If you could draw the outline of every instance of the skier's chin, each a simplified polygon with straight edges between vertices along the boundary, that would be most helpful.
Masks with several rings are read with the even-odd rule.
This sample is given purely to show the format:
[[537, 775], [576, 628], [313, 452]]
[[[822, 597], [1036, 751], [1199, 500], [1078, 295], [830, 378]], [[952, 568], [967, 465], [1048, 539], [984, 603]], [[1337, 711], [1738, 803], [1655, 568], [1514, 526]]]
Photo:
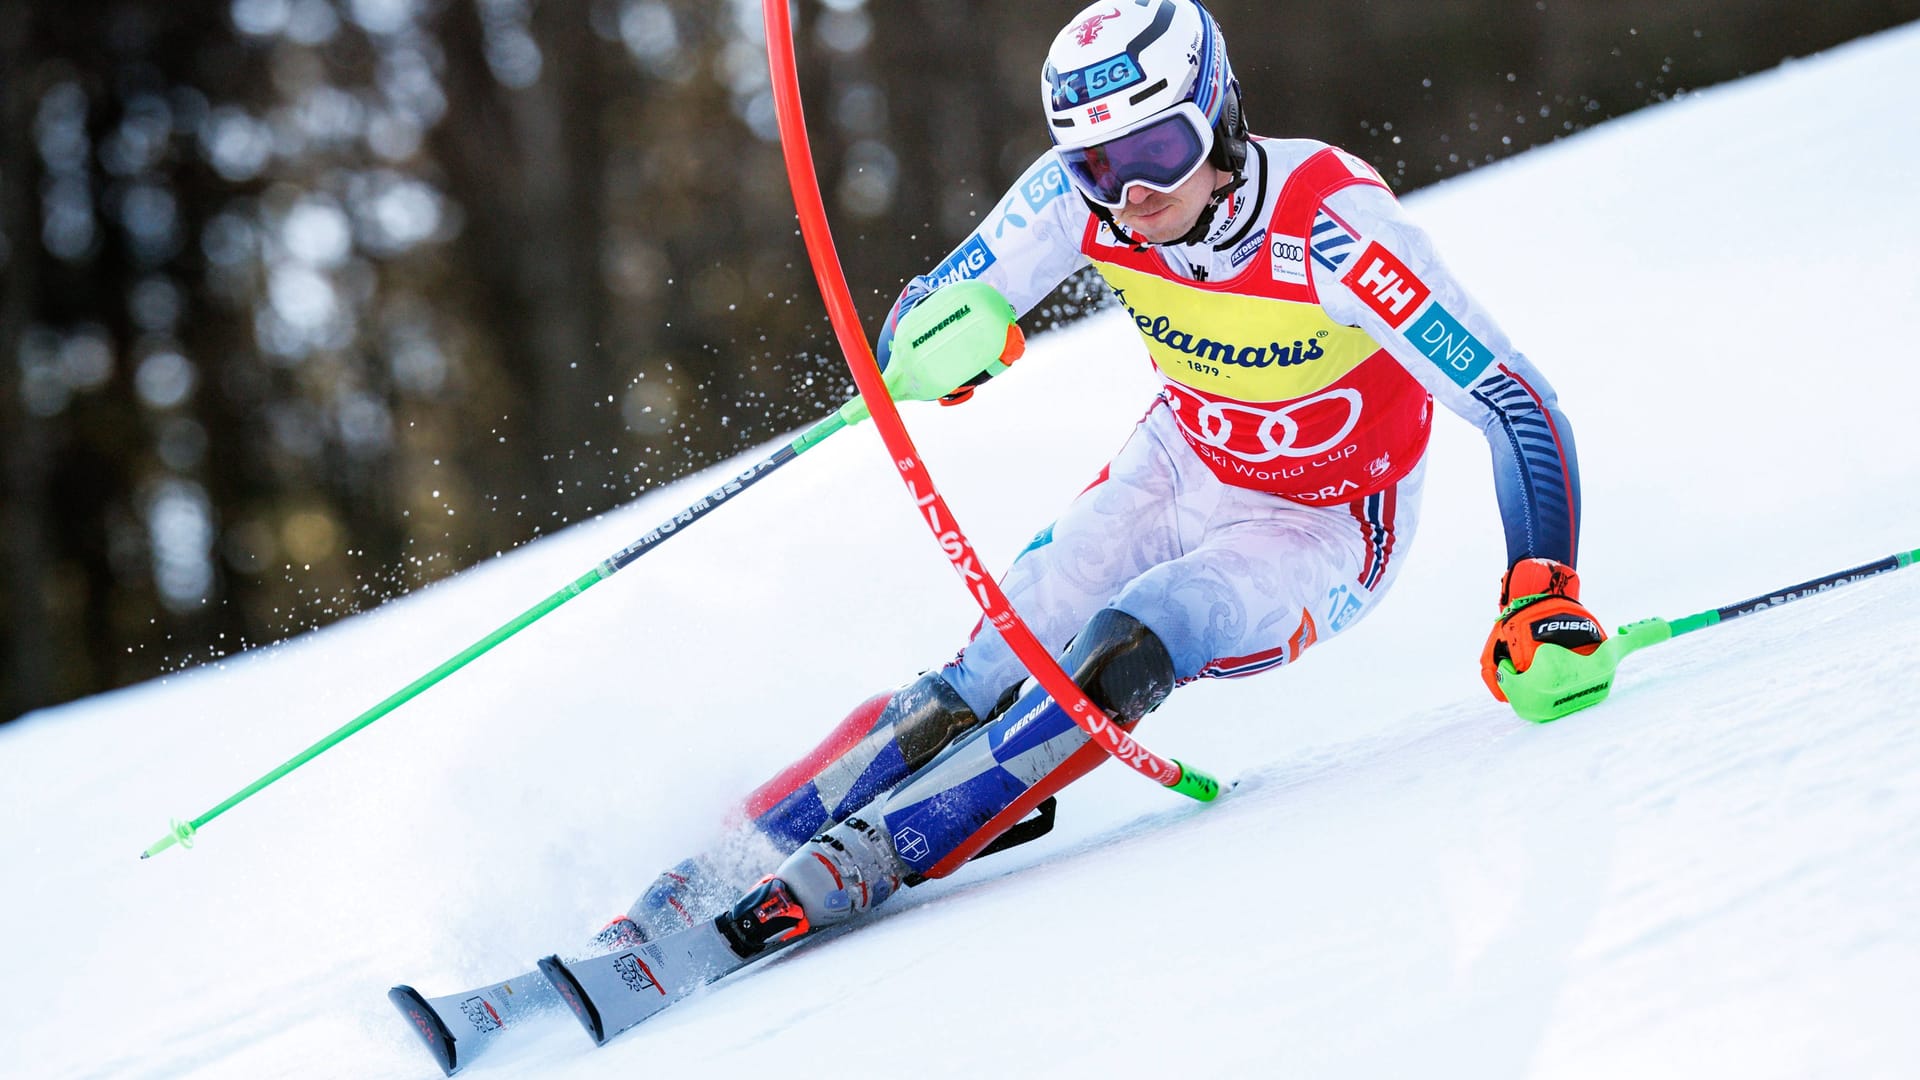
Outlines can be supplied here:
[[1150, 212], [1131, 211], [1122, 217], [1120, 224], [1130, 232], [1144, 240], [1158, 244], [1171, 242], [1189, 232], [1198, 214], [1193, 215], [1187, 220], [1182, 220], [1181, 208], [1177, 200], [1170, 200], [1163, 206]]

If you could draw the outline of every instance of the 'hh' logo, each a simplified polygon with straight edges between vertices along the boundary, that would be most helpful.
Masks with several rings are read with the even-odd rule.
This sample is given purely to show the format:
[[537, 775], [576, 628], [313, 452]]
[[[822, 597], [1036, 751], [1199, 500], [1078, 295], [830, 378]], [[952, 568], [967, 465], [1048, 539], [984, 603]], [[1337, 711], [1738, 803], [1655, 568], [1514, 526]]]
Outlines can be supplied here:
[[1401, 327], [1429, 297], [1431, 291], [1403, 262], [1374, 241], [1352, 265], [1342, 281], [1394, 328]]

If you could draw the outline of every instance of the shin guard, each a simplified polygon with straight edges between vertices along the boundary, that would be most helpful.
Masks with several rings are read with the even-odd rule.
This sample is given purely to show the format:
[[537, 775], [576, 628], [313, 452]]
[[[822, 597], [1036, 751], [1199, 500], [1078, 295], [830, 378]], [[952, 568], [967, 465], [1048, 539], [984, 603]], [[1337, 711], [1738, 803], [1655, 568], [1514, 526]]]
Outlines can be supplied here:
[[[888, 795], [875, 815], [909, 882], [946, 875], [979, 852], [1059, 790], [1107, 758], [1038, 684], [1030, 684], [1013, 706], [988, 725], [966, 736]], [[1115, 609], [1098, 612], [1061, 658], [1069, 674], [1114, 721], [1129, 727], [1164, 699], [1176, 683], [1171, 658], [1159, 639], [1139, 621]]]
[[978, 720], [952, 687], [936, 673], [927, 673], [891, 695], [870, 699], [846, 719], [824, 744], [749, 797], [743, 815], [782, 852], [789, 852], [898, 783], [962, 732], [976, 725]]
[[[802, 844], [760, 886], [739, 900], [723, 921], [737, 951], [761, 949], [852, 918], [881, 903], [902, 885], [946, 874], [980, 852], [1064, 786], [1105, 760], [1105, 756], [1036, 683], [996, 719], [957, 738], [896, 788]], [[1062, 663], [1096, 703], [1117, 722], [1130, 725], [1161, 702], [1175, 685], [1171, 658], [1156, 636], [1133, 617], [1109, 608], [1097, 614], [1067, 651]]]
[[749, 796], [724, 839], [713, 849], [686, 860], [659, 876], [628, 913], [650, 937], [681, 929], [725, 911], [768, 868], [803, 845], [831, 834], [830, 826], [883, 793], [932, 758], [957, 735], [977, 725], [977, 718], [943, 677], [929, 672], [896, 692], [874, 696], [851, 712], [816, 749]]

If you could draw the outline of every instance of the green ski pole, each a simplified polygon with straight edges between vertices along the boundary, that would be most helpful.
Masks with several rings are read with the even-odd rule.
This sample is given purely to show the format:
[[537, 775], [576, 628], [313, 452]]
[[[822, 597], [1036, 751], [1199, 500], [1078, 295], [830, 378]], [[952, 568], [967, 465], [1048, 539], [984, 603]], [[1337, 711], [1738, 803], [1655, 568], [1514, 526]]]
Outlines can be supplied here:
[[1920, 548], [1732, 604], [1671, 620], [1655, 617], [1623, 625], [1591, 654], [1585, 656], [1552, 644], [1540, 646], [1528, 671], [1518, 673], [1507, 660], [1500, 663], [1500, 684], [1514, 708], [1526, 720], [1544, 723], [1606, 700], [1619, 662], [1638, 650], [1733, 619], [1806, 598], [1842, 586], [1910, 566], [1920, 558]]
[[[837, 432], [869, 416], [863, 400], [857, 396], [766, 459], [715, 490], [488, 635], [399, 690], [203, 814], [188, 821], [172, 820], [168, 833], [146, 849], [140, 857], [145, 860], [176, 844], [189, 849], [199, 829], [276, 781], [391, 712], [594, 585], [613, 575], [653, 548]], [[996, 356], [983, 362], [978, 352], [949, 350], [916, 354], [913, 362], [894, 363], [884, 378], [890, 394], [895, 400], [932, 401], [983, 374], [1005, 371]]]
[[191, 848], [195, 833], [208, 823], [327, 750], [391, 712], [583, 592], [621, 570], [647, 552], [844, 427], [846, 422], [837, 411], [761, 462], [711, 492], [551, 595], [372, 707], [203, 814], [187, 822], [173, 821], [169, 832], [142, 853], [143, 860], [177, 844]]

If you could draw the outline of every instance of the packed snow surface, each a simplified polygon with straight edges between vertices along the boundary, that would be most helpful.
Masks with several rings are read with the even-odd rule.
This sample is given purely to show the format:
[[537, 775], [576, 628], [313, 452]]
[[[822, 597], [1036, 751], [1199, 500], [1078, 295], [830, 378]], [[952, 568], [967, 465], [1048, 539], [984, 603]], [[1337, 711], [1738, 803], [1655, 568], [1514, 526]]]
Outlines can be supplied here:
[[[521, 1031], [471, 1068], [472, 1076], [739, 1076], [1864, 1077], [1920, 1076], [1920, 732], [1920, 569], [1898, 573], [1673, 641], [1629, 659], [1610, 703], [1544, 727], [1521, 722], [1476, 682], [1504, 552], [1483, 442], [1448, 413], [1438, 419], [1422, 528], [1395, 592], [1367, 623], [1280, 672], [1182, 689], [1141, 728], [1143, 742], [1239, 782], [1227, 798], [1202, 808], [1110, 765], [1067, 792], [1055, 835], [904, 894], [864, 927], [784, 954], [596, 1050], [564, 1013]], [[976, 615], [921, 525], [869, 429], [834, 440], [445, 683], [207, 827], [195, 849], [136, 859], [172, 817], [199, 813], [647, 531], [764, 450], [327, 631], [187, 675], [45, 712], [1, 731], [0, 1072], [10, 1077], [429, 1077], [438, 1073], [383, 998], [392, 982], [443, 995], [570, 949], [712, 831], [729, 802], [800, 753], [857, 701], [951, 655]], [[1408, 205], [1557, 388], [1578, 432], [1586, 505], [1581, 565], [1589, 604], [1608, 622], [1690, 614], [1920, 545], [1919, 373], [1910, 332], [1920, 313], [1920, 151], [1910, 105], [1920, 94], [1920, 26], [1655, 108], [1415, 195]], [[1129, 324], [1111, 312], [1036, 341], [1029, 357], [965, 408], [907, 410], [931, 469], [990, 565], [1001, 568], [1122, 442], [1153, 388]]]

